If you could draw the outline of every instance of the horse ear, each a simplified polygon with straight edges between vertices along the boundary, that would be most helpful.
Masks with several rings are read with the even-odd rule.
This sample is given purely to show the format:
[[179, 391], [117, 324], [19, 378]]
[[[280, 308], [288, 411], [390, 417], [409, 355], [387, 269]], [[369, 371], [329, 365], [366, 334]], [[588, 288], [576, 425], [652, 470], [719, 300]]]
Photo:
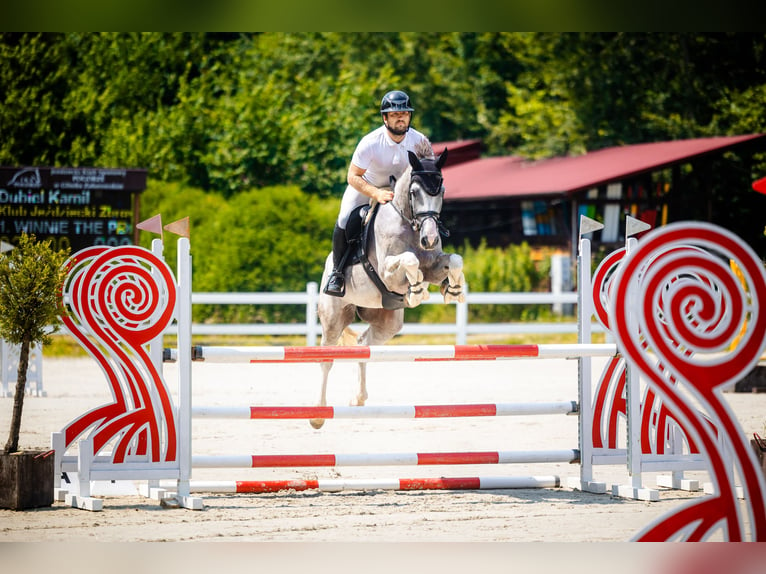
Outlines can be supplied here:
[[422, 164], [415, 153], [409, 150], [408, 151], [409, 162], [414, 171], [422, 171]]
[[439, 157], [436, 162], [436, 167], [441, 170], [442, 167], [446, 161], [448, 154], [448, 150], [446, 147]]

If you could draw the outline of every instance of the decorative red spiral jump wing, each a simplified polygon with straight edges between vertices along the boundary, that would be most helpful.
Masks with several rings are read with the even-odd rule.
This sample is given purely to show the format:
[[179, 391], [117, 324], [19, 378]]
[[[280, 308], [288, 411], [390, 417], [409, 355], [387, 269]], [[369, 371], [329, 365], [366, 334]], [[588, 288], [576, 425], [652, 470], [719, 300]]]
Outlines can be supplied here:
[[[648, 234], [623, 262], [616, 277], [611, 305], [612, 331], [623, 354], [668, 406], [693, 441], [707, 456], [715, 493], [711, 497], [690, 503], [647, 527], [637, 538], [644, 541], [705, 540], [719, 529], [728, 540], [766, 540], [766, 485], [744, 433], [721, 395], [722, 387], [739, 379], [755, 365], [766, 346], [766, 274], [760, 261], [744, 242], [726, 230], [706, 223], [680, 223], [666, 226]], [[736, 479], [742, 480], [747, 502], [748, 521], [743, 515], [736, 497]], [[731, 444], [734, 467], [720, 448], [719, 433]], [[741, 272], [742, 280], [737, 278], [732, 270], [732, 261]]]
[[[627, 417], [626, 392], [626, 370], [624, 358], [616, 355], [607, 362], [596, 389], [593, 411], [594, 415], [594, 423], [592, 429], [592, 440], [595, 448], [617, 449], [618, 423], [620, 416]], [[672, 426], [680, 426], [669, 410], [656, 395], [651, 387], [647, 387], [641, 400], [640, 446], [642, 454], [664, 454], [669, 443]], [[606, 329], [610, 329], [609, 307], [614, 281], [619, 267], [627, 252], [624, 247], [613, 252], [603, 259], [596, 270], [593, 281], [593, 292], [594, 310], [597, 318]], [[690, 453], [697, 453], [698, 449], [683, 428], [680, 427], [688, 443]]]
[[112, 456], [113, 462], [123, 462], [127, 455], [150, 455], [151, 461], [174, 461], [177, 455], [175, 416], [170, 395], [161, 376], [148, 356], [147, 344], [168, 326], [173, 316], [176, 300], [176, 287], [171, 271], [164, 262], [145, 249], [131, 246], [113, 248], [95, 247], [82, 250], [71, 257], [67, 264], [69, 271], [62, 295], [62, 320], [65, 326], [99, 364], [105, 374], [113, 396], [113, 402], [96, 408], [74, 420], [64, 430], [66, 447], [90, 429], [96, 455], [108, 444], [113, 444]]
[[[626, 378], [624, 360], [621, 356], [614, 356], [607, 361], [596, 388], [593, 409], [592, 443], [595, 448], [617, 449], [619, 418], [626, 416], [625, 384]], [[625, 247], [608, 254], [598, 266], [594, 275], [592, 288], [594, 309], [596, 317], [606, 330], [610, 329], [608, 309], [612, 282], [620, 263], [626, 254]]]

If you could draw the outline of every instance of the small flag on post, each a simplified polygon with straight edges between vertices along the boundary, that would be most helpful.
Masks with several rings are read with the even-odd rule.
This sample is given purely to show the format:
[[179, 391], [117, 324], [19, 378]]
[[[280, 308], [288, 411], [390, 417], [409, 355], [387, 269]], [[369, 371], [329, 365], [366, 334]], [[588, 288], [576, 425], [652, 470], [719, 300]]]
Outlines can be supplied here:
[[766, 177], [763, 178], [755, 181], [752, 185], [753, 189], [758, 192], [764, 194], [766, 194]]
[[163, 238], [163, 230], [162, 225], [161, 214], [159, 214], [137, 224], [136, 229], [143, 230], [158, 234]]
[[14, 245], [11, 244], [4, 241], [0, 241], [0, 252], [6, 252], [11, 250], [14, 249]]
[[581, 214], [580, 219], [579, 235], [581, 236], [585, 234], [600, 230], [604, 228], [603, 224], [586, 216], [582, 215]]
[[164, 226], [164, 229], [169, 232], [186, 238], [190, 238], [190, 233], [189, 218], [188, 216], [181, 219], [170, 223]]
[[631, 237], [637, 234], [651, 229], [651, 225], [640, 220], [630, 216], [626, 216], [626, 237]]

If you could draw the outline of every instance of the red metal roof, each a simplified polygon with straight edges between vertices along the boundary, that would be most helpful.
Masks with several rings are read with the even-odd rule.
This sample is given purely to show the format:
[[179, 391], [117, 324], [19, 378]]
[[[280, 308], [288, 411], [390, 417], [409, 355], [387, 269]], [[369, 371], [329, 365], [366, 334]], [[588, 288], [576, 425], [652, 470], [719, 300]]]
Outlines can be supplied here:
[[[743, 143], [766, 138], [766, 133], [748, 135], [704, 138], [632, 145], [608, 148], [573, 157], [562, 157], [532, 162], [526, 162], [517, 157], [490, 157], [452, 165], [448, 161], [443, 170], [446, 190], [445, 201], [480, 200], [514, 196], [547, 195], [567, 195], [680, 163], [690, 158], [733, 147]], [[434, 144], [434, 150], [441, 149], [444, 144]]]
[[482, 146], [482, 140], [478, 139], [470, 140], [459, 140], [432, 144], [433, 151], [437, 155], [441, 154], [445, 148], [449, 150], [445, 167], [479, 159], [481, 154]]

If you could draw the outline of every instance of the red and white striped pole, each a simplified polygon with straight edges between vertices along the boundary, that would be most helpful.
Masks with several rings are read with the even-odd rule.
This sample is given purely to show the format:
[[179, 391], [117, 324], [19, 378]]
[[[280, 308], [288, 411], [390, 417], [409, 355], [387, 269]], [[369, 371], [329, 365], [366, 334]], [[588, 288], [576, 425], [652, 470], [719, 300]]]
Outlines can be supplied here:
[[191, 489], [192, 493], [240, 493], [261, 494], [292, 490], [297, 491], [316, 490], [326, 492], [339, 492], [349, 490], [391, 490], [402, 491], [425, 490], [484, 490], [538, 488], [555, 488], [560, 486], [560, 478], [554, 475], [549, 476], [507, 476], [436, 478], [366, 479], [303, 479], [260, 481], [191, 481]]
[[477, 417], [488, 416], [513, 416], [559, 414], [576, 414], [578, 410], [577, 401], [560, 401], [558, 402], [434, 405], [345, 406], [204, 406], [192, 407], [192, 415], [196, 418], [241, 419], [356, 419], [407, 418]]
[[[353, 346], [277, 347], [245, 346], [194, 346], [192, 355], [194, 360], [221, 363], [240, 363], [283, 362], [287, 363], [320, 362], [333, 362], [434, 361], [461, 361], [539, 358], [539, 359], [592, 357], [599, 356], [605, 357], [614, 356], [617, 352], [615, 344], [531, 344], [527, 345], [445, 345]], [[173, 352], [169, 356], [173, 361]]]
[[472, 452], [402, 453], [319, 454], [237, 455], [202, 455], [192, 456], [192, 468], [244, 468], [311, 467], [441, 465], [562, 463], [576, 464], [580, 459], [578, 448], [541, 451], [494, 451]]

